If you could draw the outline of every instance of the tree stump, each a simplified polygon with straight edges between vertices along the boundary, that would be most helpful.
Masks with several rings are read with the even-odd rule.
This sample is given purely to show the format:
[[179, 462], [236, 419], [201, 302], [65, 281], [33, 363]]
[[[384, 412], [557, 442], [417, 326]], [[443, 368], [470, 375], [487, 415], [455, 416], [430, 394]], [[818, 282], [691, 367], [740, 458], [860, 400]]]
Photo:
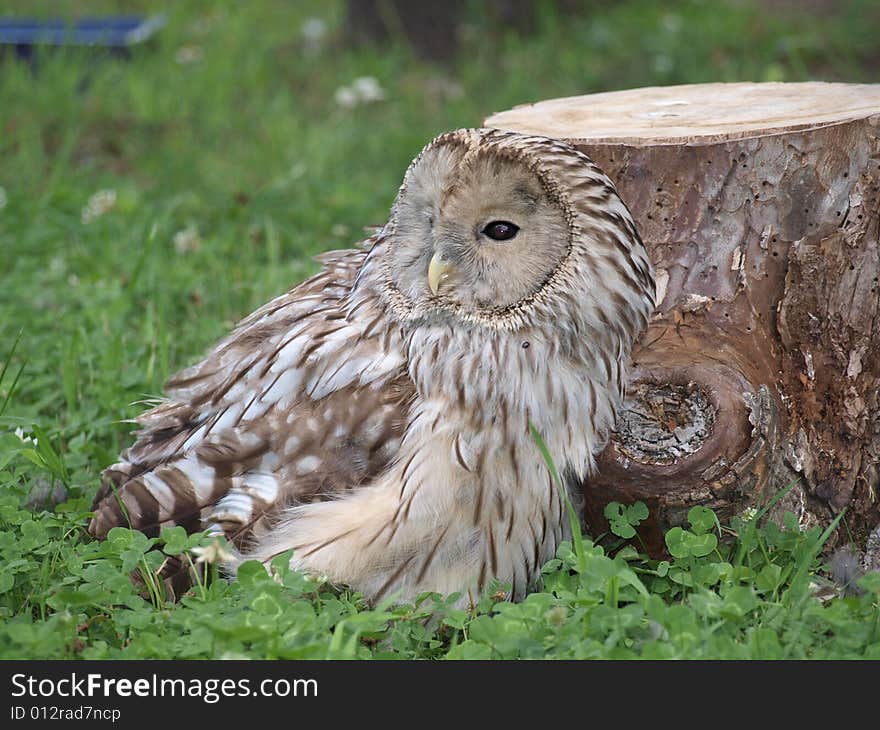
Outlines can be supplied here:
[[495, 114], [484, 125], [567, 140], [593, 158], [614, 181], [631, 210], [656, 267], [659, 305], [648, 329], [634, 350], [627, 408], [599, 461], [600, 471], [585, 487], [585, 519], [594, 533], [605, 528], [602, 510], [607, 501], [645, 501], [653, 517], [642, 536], [653, 553], [663, 551], [662, 532], [683, 521], [692, 505], [707, 505], [727, 519], [797, 481], [776, 509], [792, 511], [803, 526], [827, 522], [845, 506], [848, 530], [838, 530], [838, 542], [853, 536], [863, 546], [880, 521], [877, 498], [880, 465], [880, 85], [739, 83], [647, 88], [546, 101]]

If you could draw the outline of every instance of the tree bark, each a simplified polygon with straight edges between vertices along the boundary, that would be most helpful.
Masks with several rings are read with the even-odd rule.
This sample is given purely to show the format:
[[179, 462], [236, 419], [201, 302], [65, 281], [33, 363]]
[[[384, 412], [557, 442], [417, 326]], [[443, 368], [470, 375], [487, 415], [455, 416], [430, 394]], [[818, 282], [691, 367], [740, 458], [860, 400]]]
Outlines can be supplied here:
[[775, 512], [793, 511], [802, 526], [827, 523], [845, 507], [847, 530], [839, 530], [830, 543], [880, 541], [877, 494], [880, 483], [880, 92], [880, 85], [770, 84], [716, 84], [640, 89], [547, 101], [496, 114], [485, 121], [487, 126], [565, 139], [589, 155], [611, 176], [631, 211], [656, 267], [660, 303], [647, 331], [634, 350], [627, 409], [601, 458], [599, 474], [585, 486], [585, 517], [594, 532], [604, 529], [602, 510], [606, 502], [643, 500], [653, 511], [644, 535], [652, 552], [663, 551], [662, 532], [684, 521], [690, 507], [702, 503], [728, 519], [796, 482]]

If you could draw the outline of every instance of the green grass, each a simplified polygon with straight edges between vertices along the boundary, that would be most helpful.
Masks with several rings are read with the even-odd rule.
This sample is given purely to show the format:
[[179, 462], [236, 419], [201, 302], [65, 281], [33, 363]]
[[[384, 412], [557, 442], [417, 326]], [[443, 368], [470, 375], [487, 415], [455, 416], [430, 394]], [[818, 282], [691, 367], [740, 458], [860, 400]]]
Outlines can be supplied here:
[[[166, 604], [158, 587], [137, 590], [127, 576], [135, 568], [148, 578], [164, 557], [189, 547], [178, 531], [157, 542], [121, 529], [104, 543], [89, 542], [84, 529], [99, 473], [130, 441], [128, 419], [142, 408], [133, 402], [159, 393], [166, 376], [197, 358], [242, 316], [315, 270], [312, 255], [359, 239], [363, 226], [383, 222], [407, 163], [425, 142], [444, 129], [475, 125], [494, 111], [537, 99], [642, 85], [724, 80], [878, 80], [877, 5], [850, 1], [828, 18], [757, 10], [751, 3], [684, 2], [673, 4], [640, 0], [605, 7], [593, 2], [574, 20], [544, 7], [535, 35], [525, 38], [471, 20], [458, 62], [444, 69], [418, 61], [401, 41], [376, 50], [345, 48], [339, 3], [11, 2], [3, 10], [28, 15], [138, 8], [168, 12], [168, 26], [126, 61], [75, 52], [45, 54], [35, 68], [4, 58], [0, 63], [0, 541], [0, 655], [7, 657], [347, 657], [669, 656], [674, 657], [880, 657], [877, 577], [864, 577], [863, 593], [819, 602], [810, 586], [820, 581], [822, 531], [744, 521], [724, 526], [725, 539], [708, 548], [718, 532], [700, 512], [688, 531], [670, 532], [672, 561], [650, 561], [628, 545], [611, 556], [586, 537], [576, 553], [567, 545], [546, 569], [545, 590], [516, 605], [485, 600], [474, 614], [452, 609], [445, 599], [426, 598], [418, 606], [366, 608], [358, 598], [307, 581], [279, 565], [274, 579], [248, 566], [235, 584], [215, 580], [178, 604]], [[386, 100], [345, 110], [333, 100], [337, 89], [366, 74], [376, 77], [386, 92]], [[328, 37], [316, 53], [305, 53], [300, 28], [309, 16], [325, 20]], [[103, 189], [114, 202], [101, 216], [83, 215], [94, 195]], [[61, 487], [66, 498], [58, 507], [26, 506]], [[613, 512], [638, 523], [640, 510]]]

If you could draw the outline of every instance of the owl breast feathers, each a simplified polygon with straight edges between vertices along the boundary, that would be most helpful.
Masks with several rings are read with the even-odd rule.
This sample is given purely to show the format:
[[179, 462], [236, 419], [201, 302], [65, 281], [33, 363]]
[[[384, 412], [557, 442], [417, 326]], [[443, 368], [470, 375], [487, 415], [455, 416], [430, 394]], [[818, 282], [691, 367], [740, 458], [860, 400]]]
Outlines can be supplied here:
[[589, 473], [619, 410], [629, 352], [654, 306], [655, 287], [650, 262], [629, 213], [610, 180], [583, 154], [560, 141], [483, 129], [450, 131], [431, 142], [409, 166], [387, 224], [360, 249], [325, 253], [321, 272], [248, 316], [200, 362], [171, 378], [162, 404], [140, 416], [137, 440], [104, 474], [89, 531], [101, 538], [114, 526], [128, 524], [151, 535], [167, 524], [223, 532], [239, 551], [227, 567], [247, 558], [267, 562], [292, 548], [292, 566], [350, 586], [374, 601], [389, 596], [406, 601], [425, 591], [460, 592], [462, 606], [476, 599], [496, 578], [518, 600], [536, 585], [541, 567], [567, 535], [564, 501], [530, 432], [530, 423], [542, 435], [558, 468], [578, 479]]

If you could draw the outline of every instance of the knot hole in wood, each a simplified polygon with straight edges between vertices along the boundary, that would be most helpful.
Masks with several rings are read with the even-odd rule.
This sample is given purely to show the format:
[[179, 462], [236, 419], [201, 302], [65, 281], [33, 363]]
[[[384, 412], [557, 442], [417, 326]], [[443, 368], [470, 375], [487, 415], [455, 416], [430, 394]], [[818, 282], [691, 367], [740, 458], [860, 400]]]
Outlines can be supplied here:
[[617, 430], [613, 437], [619, 452], [634, 461], [643, 464], [669, 465], [700, 450], [712, 434], [718, 409], [708, 395], [698, 384], [691, 382], [683, 384], [639, 382], [631, 390], [625, 404], [625, 409], [618, 418]]

